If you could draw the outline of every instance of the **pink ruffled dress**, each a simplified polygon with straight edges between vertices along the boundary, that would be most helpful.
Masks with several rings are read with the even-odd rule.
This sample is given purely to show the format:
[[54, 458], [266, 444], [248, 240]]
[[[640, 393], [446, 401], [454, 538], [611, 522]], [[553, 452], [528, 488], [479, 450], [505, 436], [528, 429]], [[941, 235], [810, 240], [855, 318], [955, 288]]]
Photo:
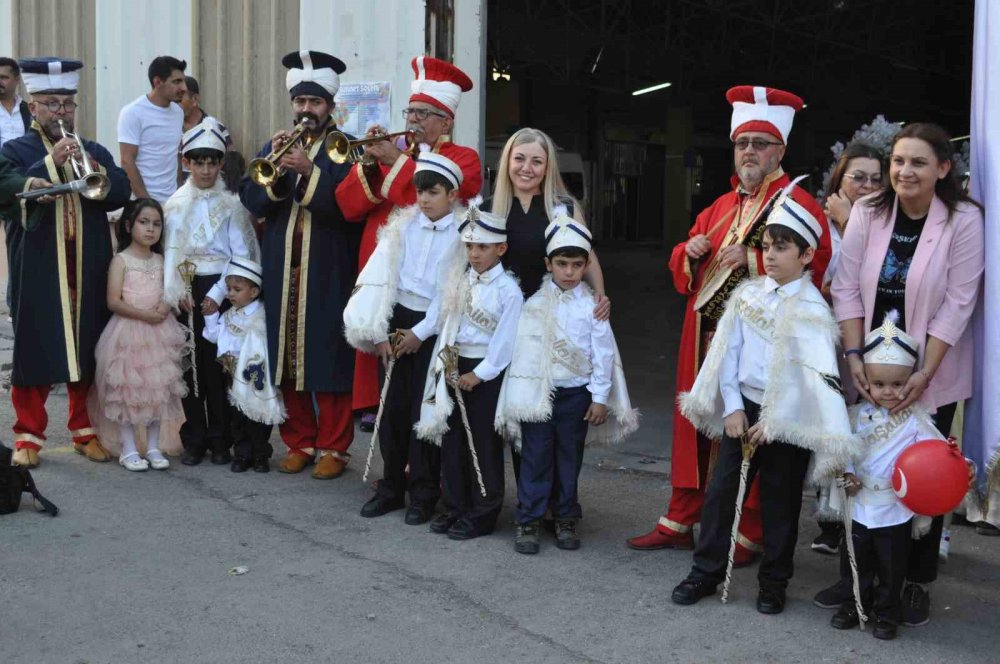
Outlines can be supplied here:
[[[96, 369], [94, 381], [99, 420], [141, 426], [154, 422], [165, 424], [184, 421], [182, 398], [186, 393], [182, 370], [182, 357], [186, 344], [186, 331], [171, 314], [158, 325], [114, 314], [104, 329], [96, 348]], [[142, 260], [124, 252], [117, 254], [126, 262], [122, 296], [123, 302], [140, 309], [153, 309], [160, 303], [163, 293], [163, 256], [154, 253], [150, 259]], [[110, 442], [117, 437], [102, 431], [102, 441]]]

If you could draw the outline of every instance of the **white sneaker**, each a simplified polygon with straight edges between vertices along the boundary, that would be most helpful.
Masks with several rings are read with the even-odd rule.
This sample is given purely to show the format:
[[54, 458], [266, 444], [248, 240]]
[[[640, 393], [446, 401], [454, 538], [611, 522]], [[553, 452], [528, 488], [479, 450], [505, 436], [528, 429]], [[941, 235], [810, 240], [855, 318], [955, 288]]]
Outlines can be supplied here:
[[152, 450], [147, 453], [147, 459], [150, 466], [151, 467], [156, 470], [165, 470], [171, 465], [159, 449], [156, 450]]
[[149, 467], [149, 463], [144, 459], [140, 457], [136, 452], [125, 457], [121, 457], [119, 460], [120, 465], [129, 471], [138, 472], [146, 471]]
[[944, 563], [948, 561], [950, 550], [950, 529], [943, 529], [942, 536], [940, 542], [938, 555], [940, 562]]

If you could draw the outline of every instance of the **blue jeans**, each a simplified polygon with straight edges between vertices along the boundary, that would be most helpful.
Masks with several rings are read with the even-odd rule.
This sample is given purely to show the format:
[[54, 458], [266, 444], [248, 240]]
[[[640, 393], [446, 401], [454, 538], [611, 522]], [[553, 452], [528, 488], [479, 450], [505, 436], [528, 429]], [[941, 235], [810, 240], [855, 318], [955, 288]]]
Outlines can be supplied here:
[[577, 482], [581, 468], [588, 425], [584, 417], [591, 403], [591, 394], [584, 386], [573, 388], [557, 388], [553, 397], [551, 419], [546, 422], [521, 422], [522, 442], [520, 475], [518, 483], [518, 504], [515, 516], [518, 523], [523, 524], [543, 517], [550, 503], [554, 482], [558, 482], [558, 492], [553, 505], [553, 516], [557, 518], [581, 518], [582, 510], [578, 501]]

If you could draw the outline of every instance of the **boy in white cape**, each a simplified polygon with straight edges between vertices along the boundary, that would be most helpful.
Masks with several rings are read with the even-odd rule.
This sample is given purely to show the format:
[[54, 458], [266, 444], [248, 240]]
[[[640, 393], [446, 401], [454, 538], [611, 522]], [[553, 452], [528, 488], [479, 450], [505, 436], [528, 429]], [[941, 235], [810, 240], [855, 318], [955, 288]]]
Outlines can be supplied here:
[[732, 294], [691, 392], [679, 396], [682, 415], [710, 438], [722, 437], [715, 467], [707, 488], [700, 533], [690, 574], [673, 590], [672, 601], [686, 606], [714, 593], [725, 577], [744, 452], [755, 449], [748, 466], [747, 486], [759, 471], [764, 550], [758, 573], [757, 611], [776, 615], [784, 610], [787, 585], [792, 573], [804, 479], [812, 452], [817, 452], [815, 476], [825, 478], [842, 470], [861, 445], [851, 430], [839, 376], [836, 347], [839, 331], [829, 307], [806, 273], [824, 229], [810, 212], [790, 197], [788, 188], [777, 197], [763, 231], [762, 244], [766, 276], [742, 283]]
[[219, 360], [228, 376], [229, 431], [233, 440], [234, 456], [230, 468], [234, 472], [241, 473], [252, 467], [255, 472], [266, 472], [270, 470], [269, 460], [273, 452], [269, 441], [273, 425], [282, 423], [287, 415], [280, 393], [271, 383], [268, 367], [268, 352], [265, 311], [260, 299], [262, 284], [262, 269], [259, 263], [244, 258], [232, 258], [226, 272], [227, 298], [231, 306], [223, 313], [206, 316], [204, 338], [216, 346]]
[[472, 205], [465, 213], [459, 231], [466, 250], [468, 267], [448, 273], [449, 287], [434, 306], [440, 305], [441, 324], [431, 367], [426, 379], [420, 419], [415, 429], [418, 436], [441, 446], [442, 482], [444, 511], [431, 522], [430, 530], [456, 540], [467, 540], [491, 533], [502, 508], [504, 493], [503, 440], [494, 428], [496, 408], [504, 373], [511, 360], [523, 296], [516, 279], [506, 271], [500, 259], [507, 249], [506, 218], [480, 211]]
[[595, 319], [593, 293], [582, 281], [591, 250], [591, 234], [584, 225], [564, 215], [557, 215], [546, 229], [546, 275], [539, 290], [527, 300], [522, 311], [511, 365], [503, 383], [494, 424], [522, 455], [518, 488], [516, 551], [530, 555], [539, 551], [539, 528], [553, 495], [557, 497], [551, 506], [556, 524], [556, 546], [569, 551], [580, 547], [576, 522], [583, 516], [576, 489], [586, 440], [616, 442], [638, 428], [638, 412], [631, 407], [619, 352], [609, 322]]
[[417, 205], [395, 209], [379, 233], [377, 247], [357, 279], [355, 289], [344, 310], [345, 336], [349, 344], [360, 351], [381, 356], [383, 368], [393, 365], [388, 382], [375, 433], [383, 462], [383, 478], [377, 482], [376, 494], [362, 507], [361, 515], [370, 519], [404, 507], [406, 493], [411, 501], [403, 522], [417, 526], [430, 520], [440, 496], [440, 448], [417, 438], [412, 428], [419, 417], [425, 379], [432, 360], [438, 327], [439, 298], [451, 271], [465, 269], [466, 259], [453, 208], [464, 174], [455, 162], [437, 153], [423, 152], [418, 157], [413, 181], [417, 194]]

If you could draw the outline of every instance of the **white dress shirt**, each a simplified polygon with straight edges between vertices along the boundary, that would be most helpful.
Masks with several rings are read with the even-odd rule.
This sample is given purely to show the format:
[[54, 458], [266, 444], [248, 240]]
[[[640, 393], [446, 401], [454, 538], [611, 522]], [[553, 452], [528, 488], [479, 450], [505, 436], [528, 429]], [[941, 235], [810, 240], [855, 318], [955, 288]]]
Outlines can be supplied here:
[[[461, 357], [482, 357], [482, 361], [472, 370], [479, 379], [487, 381], [497, 377], [509, 364], [513, 353], [514, 343], [523, 302], [523, 295], [517, 282], [505, 272], [502, 262], [480, 275], [471, 267], [465, 272], [470, 284], [469, 299], [459, 325], [455, 340]], [[486, 331], [482, 322], [485, 317], [495, 324], [493, 331]], [[479, 324], [471, 322], [473, 316], [481, 320]]]
[[15, 95], [14, 104], [10, 112], [0, 103], [0, 146], [10, 140], [21, 137], [25, 134], [27, 127], [25, 127], [20, 107], [22, 100], [18, 95]]
[[[213, 236], [206, 242], [198, 242], [193, 228], [188, 228], [189, 257], [198, 265], [197, 275], [221, 274], [219, 279], [206, 294], [219, 305], [224, 301], [227, 293], [227, 288], [224, 276], [231, 257], [252, 258], [247, 242], [239, 226], [228, 219], [221, 222]], [[221, 208], [217, 212], [212, 200], [212, 190], [203, 190], [204, 196], [200, 192], [191, 209], [191, 219], [205, 219], [209, 214], [226, 213], [226, 208]]]
[[249, 319], [261, 306], [259, 298], [239, 309], [230, 309], [221, 315], [217, 313], [205, 317], [205, 327], [203, 333], [205, 339], [217, 345], [217, 357], [222, 357], [228, 353], [235, 357], [239, 357], [244, 340], [242, 336], [237, 335], [229, 329], [228, 324], [231, 323], [245, 330], [249, 325]]
[[[421, 212], [415, 221], [407, 226], [403, 234], [403, 257], [398, 282], [401, 302], [410, 309], [426, 312], [424, 319], [412, 328], [414, 333], [422, 341], [437, 333], [439, 307], [432, 306], [441, 278], [442, 260], [449, 255], [460, 240], [454, 221], [454, 215], [450, 213], [433, 222]], [[427, 304], [421, 308], [416, 304], [423, 301]]]
[[[771, 330], [762, 330], [760, 325], [751, 325], [740, 312], [737, 321], [729, 338], [720, 370], [720, 388], [724, 403], [724, 417], [738, 410], [744, 410], [743, 396], [756, 403], [761, 403], [765, 386], [767, 368], [770, 364], [772, 345]], [[781, 301], [801, 291], [802, 279], [796, 279], [784, 285], [780, 285], [770, 277], [766, 277], [760, 291], [749, 290], [743, 296], [760, 297], [755, 304], [764, 308], [772, 328], [775, 314]]]
[[[866, 448], [865, 457], [847, 466], [846, 470], [873, 485], [865, 487], [878, 495], [894, 498], [891, 482], [896, 460], [905, 449], [919, 440], [940, 438], [940, 434], [934, 429], [924, 426], [917, 417], [911, 414], [906, 421], [898, 425], [887, 438], [883, 432], [890, 419], [887, 409], [865, 402], [860, 408], [857, 421], [857, 433], [863, 438]], [[863, 491], [854, 500], [852, 519], [867, 527], [874, 528], [894, 526], [907, 521], [915, 515], [897, 499], [884, 504], [866, 504]], [[884, 501], [876, 499], [876, 503]]]
[[606, 405], [611, 388], [611, 378], [614, 360], [614, 343], [609, 322], [597, 320], [593, 313], [596, 302], [581, 283], [571, 290], [563, 291], [553, 280], [547, 286], [558, 293], [558, 303], [555, 314], [556, 321], [564, 336], [591, 363], [592, 371], [589, 376], [579, 376], [559, 362], [551, 362], [552, 385], [557, 388], [572, 388], [586, 385], [594, 403]]

